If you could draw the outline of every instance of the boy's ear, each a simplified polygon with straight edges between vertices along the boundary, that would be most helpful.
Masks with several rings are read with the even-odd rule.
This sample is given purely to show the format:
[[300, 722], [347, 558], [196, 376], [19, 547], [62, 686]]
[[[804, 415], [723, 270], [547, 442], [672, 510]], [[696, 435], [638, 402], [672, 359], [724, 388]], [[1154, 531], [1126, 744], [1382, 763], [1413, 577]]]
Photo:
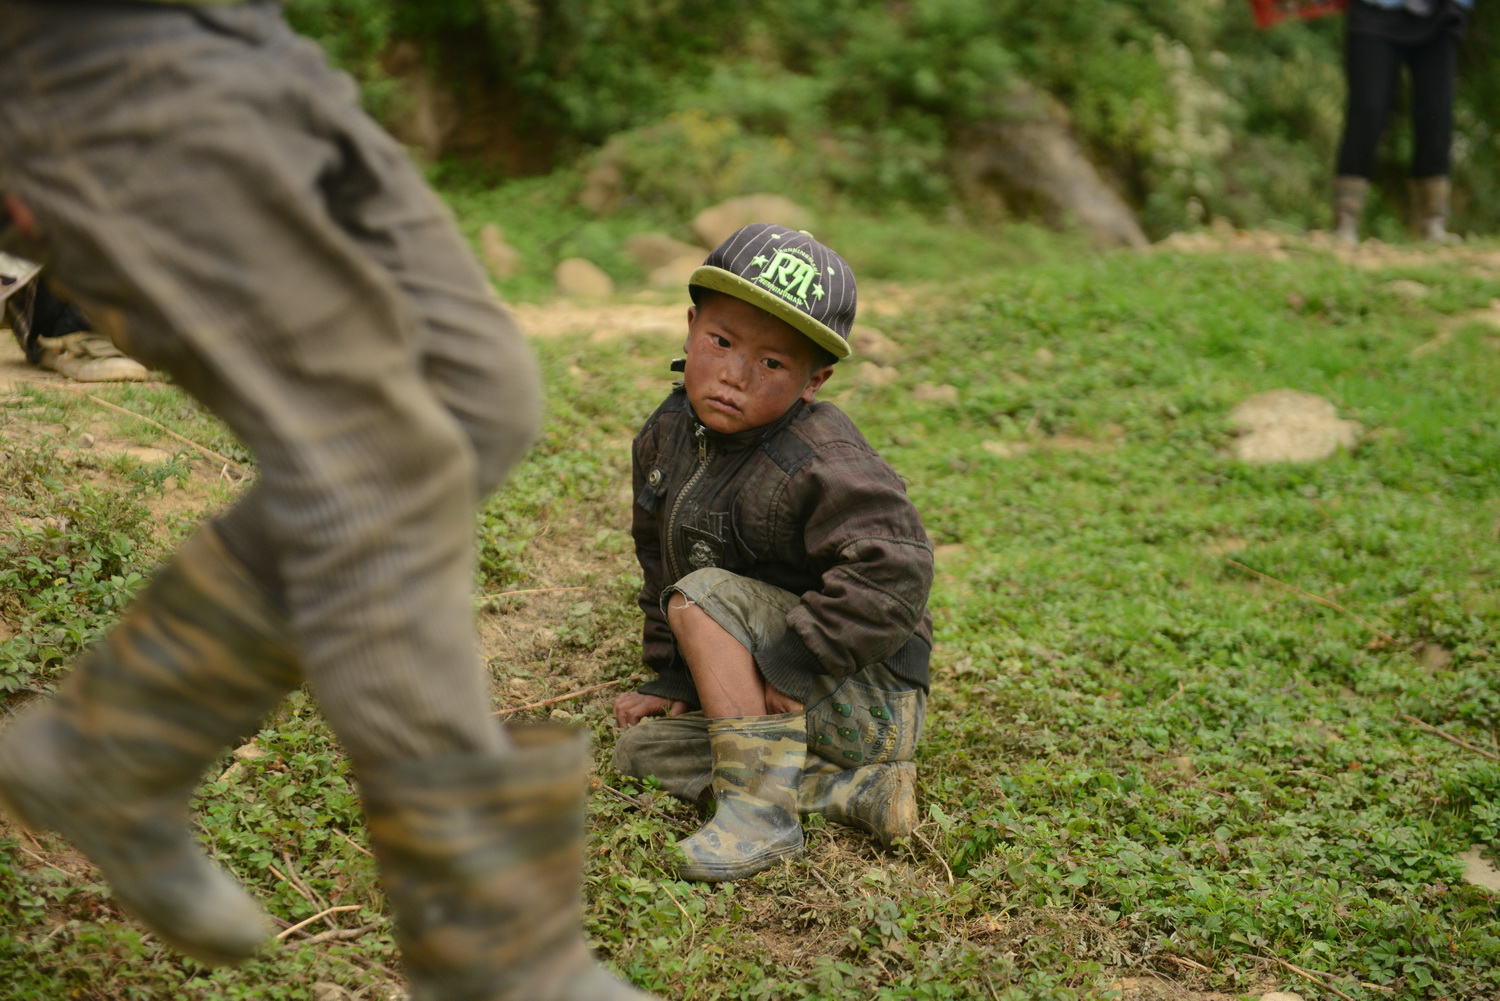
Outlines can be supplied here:
[[687, 315], [687, 320], [689, 329], [684, 341], [683, 350], [685, 353], [688, 349], [688, 344], [691, 339], [691, 329], [696, 320], [698, 310], [696, 305], [688, 306]]
[[823, 384], [832, 376], [834, 368], [831, 364], [815, 370], [810, 377], [801, 394], [801, 399], [806, 403], [815, 402], [816, 394]]

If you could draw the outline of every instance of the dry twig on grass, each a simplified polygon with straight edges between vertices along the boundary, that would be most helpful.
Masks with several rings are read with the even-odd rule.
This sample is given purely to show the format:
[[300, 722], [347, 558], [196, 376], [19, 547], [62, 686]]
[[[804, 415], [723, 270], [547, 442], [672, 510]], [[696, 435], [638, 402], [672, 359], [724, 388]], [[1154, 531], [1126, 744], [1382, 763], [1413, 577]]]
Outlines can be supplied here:
[[86, 392], [63, 385], [48, 388], [61, 389], [84, 397], [104, 407], [141, 421], [179, 441], [190, 446], [205, 456], [219, 462], [225, 470], [231, 469], [243, 480], [248, 479], [249, 475], [245, 470], [232, 460], [185, 436], [180, 434], [145, 416], [102, 399]]
[[617, 679], [548, 699], [509, 709], [504, 709], [493, 712], [491, 716], [506, 715], [527, 710], [545, 707], [580, 697], [591, 693], [622, 684], [631, 679]]
[[682, 830], [691, 830], [690, 825], [676, 819], [608, 785], [601, 783], [599, 789], [630, 805], [659, 817], [668, 823]]
[[1294, 973], [1307, 979], [1316, 984], [1321, 988], [1330, 992], [1347, 1001], [1357, 1001], [1353, 997], [1343, 992], [1328, 982], [1331, 978], [1331, 974], [1323, 974], [1302, 968], [1277, 957], [1254, 956], [1253, 958], [1261, 962], [1279, 965]]
[[1226, 563], [1257, 578], [1286, 588], [1310, 600], [1335, 610], [1349, 617], [1375, 634], [1387, 643], [1396, 643], [1395, 638], [1347, 608], [1323, 596], [1315, 594], [1293, 584], [1280, 580], [1232, 559], [1226, 559]]
[[1491, 761], [1500, 761], [1500, 755], [1466, 741], [1421, 720], [1406, 714], [1402, 714], [1397, 721], [1405, 720], [1426, 732], [1430, 733], [1480, 755]]
[[565, 587], [536, 588], [506, 591], [481, 595], [479, 600], [487, 601], [505, 597], [534, 594], [587, 590], [587, 586], [569, 586]]
[[337, 913], [360, 910], [363, 905], [343, 905], [327, 908], [302, 921], [292, 925], [276, 935], [278, 940], [283, 940], [305, 927], [321, 919]]

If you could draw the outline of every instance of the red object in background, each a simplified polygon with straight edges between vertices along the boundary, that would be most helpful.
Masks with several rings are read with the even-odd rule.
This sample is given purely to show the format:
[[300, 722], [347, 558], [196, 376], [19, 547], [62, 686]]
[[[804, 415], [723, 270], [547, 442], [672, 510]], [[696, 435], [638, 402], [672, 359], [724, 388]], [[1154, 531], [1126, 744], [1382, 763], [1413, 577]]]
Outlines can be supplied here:
[[1256, 26], [1262, 29], [1268, 28], [1289, 17], [1308, 19], [1341, 13], [1347, 6], [1348, 0], [1250, 0]]

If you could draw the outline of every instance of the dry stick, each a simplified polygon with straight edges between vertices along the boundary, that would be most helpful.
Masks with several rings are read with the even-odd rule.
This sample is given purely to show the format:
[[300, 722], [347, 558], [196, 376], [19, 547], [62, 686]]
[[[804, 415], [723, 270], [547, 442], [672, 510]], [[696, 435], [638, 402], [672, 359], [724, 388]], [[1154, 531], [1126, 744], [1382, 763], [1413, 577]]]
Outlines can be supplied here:
[[284, 940], [290, 935], [306, 926], [332, 914], [358, 910], [362, 909], [362, 905], [344, 905], [327, 908], [312, 916], [285, 929], [276, 936], [278, 940]]
[[1177, 955], [1165, 954], [1163, 958], [1185, 968], [1200, 972], [1208, 973], [1212, 972], [1209, 967], [1185, 957], [1175, 956]]
[[1322, 975], [1302, 968], [1277, 957], [1263, 957], [1257, 956], [1256, 959], [1281, 965], [1290, 971], [1311, 981], [1324, 989], [1329, 991], [1348, 1001], [1355, 1001], [1357, 1000], [1328, 983], [1325, 977], [1332, 975]]
[[544, 707], [583, 696], [604, 689], [625, 683], [628, 679], [619, 679], [603, 683], [556, 697], [509, 709], [503, 709], [492, 713], [491, 716], [506, 715], [522, 711]]
[[78, 389], [63, 385], [49, 388], [56, 388], [80, 395], [104, 407], [142, 421], [162, 432], [194, 448], [206, 456], [224, 464], [224, 468], [232, 468], [243, 479], [247, 479], [248, 475], [241, 466], [226, 457], [191, 439], [186, 437], [143, 415], [104, 400]]
[[295, 864], [287, 851], [282, 851], [281, 856], [285, 864], [289, 879], [313, 898], [318, 906], [326, 907], [330, 906], [330, 902], [314, 890], [305, 882], [301, 879], [295, 868]]
[[341, 831], [334, 830], [333, 833], [337, 834], [352, 847], [357, 851], [370, 858], [374, 858], [373, 853], [361, 846]]
[[378, 928], [381, 924], [378, 922], [351, 929], [333, 929], [299, 940], [298, 945], [314, 945], [330, 941], [344, 941], [358, 938]]
[[311, 894], [297, 881], [289, 878], [273, 865], [268, 863], [267, 868], [283, 882], [287, 883], [290, 886], [309, 903], [315, 906], [319, 906], [319, 901], [315, 900]]
[[914, 828], [913, 832], [916, 836], [939, 861], [942, 865], [946, 874], [948, 883], [951, 887], [954, 883], [954, 878], [950, 868], [946, 860], [935, 848], [932, 844], [921, 832], [919, 828]]
[[1297, 586], [1263, 573], [1233, 559], [1227, 559], [1226, 563], [1261, 579], [1289, 589], [1308, 599], [1324, 605], [1350, 617], [1388, 643], [1396, 643], [1395, 638], [1372, 624], [1365, 619], [1341, 605], [1325, 597], [1307, 591]]
[[1400, 717], [1424, 730], [1476, 753], [1492, 761], [1500, 761], [1500, 755], [1465, 741], [1421, 720], [1403, 713]]
[[503, 597], [531, 594], [587, 590], [588, 586], [570, 586], [562, 587], [539, 588], [516, 590], [481, 595], [480, 600], [486, 601]]
[[628, 804], [657, 816], [680, 829], [686, 830], [690, 829], [689, 825], [670, 816], [610, 786], [601, 783], [599, 788]]

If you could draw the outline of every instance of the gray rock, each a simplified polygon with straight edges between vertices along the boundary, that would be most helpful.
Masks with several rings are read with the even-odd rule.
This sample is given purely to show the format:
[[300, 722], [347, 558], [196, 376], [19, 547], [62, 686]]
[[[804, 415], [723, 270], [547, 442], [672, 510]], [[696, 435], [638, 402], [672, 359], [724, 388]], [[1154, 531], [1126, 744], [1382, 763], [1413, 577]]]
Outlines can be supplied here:
[[1342, 448], [1353, 448], [1362, 429], [1358, 422], [1340, 419], [1333, 404], [1318, 395], [1290, 389], [1278, 389], [1259, 393], [1240, 402], [1229, 415], [1240, 435], [1234, 443], [1235, 454], [1243, 461], [1254, 464], [1278, 462], [1308, 462], [1326, 459]]
[[568, 258], [558, 264], [554, 274], [555, 284], [560, 295], [581, 298], [607, 298], [614, 293], [613, 281], [605, 272], [592, 262], [582, 258]]
[[706, 255], [705, 250], [658, 232], [644, 232], [631, 235], [624, 241], [623, 249], [644, 271], [651, 272], [664, 266], [677, 263], [684, 258], [691, 258], [700, 263]]
[[729, 199], [702, 211], [692, 221], [691, 228], [705, 247], [715, 247], [742, 226], [756, 222], [768, 222], [786, 226], [795, 230], [807, 230], [813, 225], [808, 211], [783, 196], [768, 194], [752, 194]]
[[701, 265], [703, 257], [701, 251], [679, 257], [652, 270], [648, 277], [648, 284], [652, 289], [673, 290], [681, 290], [685, 288], [694, 270]]
[[852, 349], [858, 357], [872, 361], [879, 365], [889, 365], [899, 357], [900, 351], [898, 344], [878, 328], [856, 324], [851, 333], [850, 342]]
[[481, 256], [487, 268], [496, 279], [503, 280], [513, 277], [520, 271], [523, 261], [521, 253], [506, 241], [500, 227], [493, 223], [486, 223], [480, 228], [479, 239]]
[[1149, 242], [1129, 206], [1089, 158], [1075, 136], [1068, 113], [1060, 101], [1021, 80], [995, 99], [995, 116], [971, 127], [961, 139], [953, 163], [961, 185], [975, 198], [998, 197], [1007, 210], [1023, 216], [1036, 216], [1055, 228], [1080, 227], [1102, 245], [1141, 247]]

